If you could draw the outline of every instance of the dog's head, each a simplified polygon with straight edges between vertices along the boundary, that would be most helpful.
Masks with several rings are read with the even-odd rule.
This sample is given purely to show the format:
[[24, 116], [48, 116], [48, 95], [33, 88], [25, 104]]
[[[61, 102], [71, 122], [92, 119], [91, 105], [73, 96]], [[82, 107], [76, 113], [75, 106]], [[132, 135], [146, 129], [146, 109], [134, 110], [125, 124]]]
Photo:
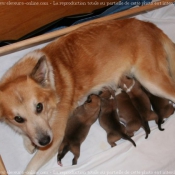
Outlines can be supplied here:
[[85, 110], [88, 115], [88, 117], [93, 116], [92, 118], [96, 118], [96, 115], [97, 117], [100, 110], [100, 108], [101, 102], [99, 96], [95, 95], [96, 94], [92, 94], [90, 95], [89, 95], [87, 99], [83, 105], [84, 110]]
[[134, 79], [127, 76], [122, 76], [120, 80], [119, 87], [120, 85], [120, 89], [121, 87], [124, 91], [129, 92], [130, 92], [135, 84], [135, 80]]
[[[52, 140], [52, 131], [50, 127], [50, 121], [51, 123], [56, 112], [57, 98], [53, 89], [50, 84], [49, 75], [51, 73], [47, 61], [45, 57], [41, 57], [41, 58], [37, 60], [35, 65], [31, 70], [29, 74], [25, 75], [11, 70], [3, 77], [0, 86], [0, 118], [12, 127], [16, 131], [29, 137], [34, 144], [41, 147], [48, 145]], [[25, 67], [25, 61], [18, 64], [23, 64]], [[15, 69], [15, 66], [10, 69]], [[19, 65], [14, 65], [17, 67]]]

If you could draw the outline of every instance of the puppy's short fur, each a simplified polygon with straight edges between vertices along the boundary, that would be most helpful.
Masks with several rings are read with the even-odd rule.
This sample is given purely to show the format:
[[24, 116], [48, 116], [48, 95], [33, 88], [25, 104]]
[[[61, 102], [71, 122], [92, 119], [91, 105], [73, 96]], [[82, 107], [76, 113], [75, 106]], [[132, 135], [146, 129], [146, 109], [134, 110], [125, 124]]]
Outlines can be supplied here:
[[156, 113], [158, 117], [158, 121], [157, 122], [159, 129], [160, 130], [165, 130], [161, 128], [161, 124], [164, 123], [163, 119], [166, 118], [167, 118], [174, 113], [174, 108], [172, 103], [170, 103], [170, 101], [166, 99], [158, 97], [148, 92], [147, 93], [149, 98], [151, 102], [153, 109]]
[[87, 100], [84, 104], [76, 108], [75, 110], [69, 119], [67, 125], [64, 138], [62, 143], [61, 144], [58, 153], [57, 159], [59, 164], [61, 165], [61, 160], [69, 150], [74, 154], [74, 157], [72, 161], [72, 165], [78, 164], [77, 163], [77, 161], [80, 155], [80, 147], [82, 143], [85, 139], [89, 131], [92, 124], [97, 120], [100, 110], [100, 98], [96, 95], [90, 95]]
[[12, 126], [17, 131], [24, 135], [27, 148], [30, 152], [34, 148], [33, 143], [39, 147], [45, 147], [44, 150], [39, 149], [30, 162], [25, 170], [27, 172], [35, 172], [51, 158], [55, 155], [64, 136], [67, 121], [71, 113], [77, 106], [77, 102], [90, 94], [101, 90], [102, 87], [107, 86], [116, 87], [120, 78], [124, 73], [134, 77], [147, 89], [154, 95], [160, 96], [175, 102], [175, 84], [173, 80], [175, 77], [175, 52], [174, 43], [158, 28], [153, 24], [133, 19], [125, 19], [123, 20], [114, 20], [98, 23], [91, 24], [80, 28], [54, 41], [43, 48], [32, 52], [27, 55], [8, 70], [1, 80], [0, 85], [0, 118]]
[[[139, 130], [142, 126], [142, 124], [143, 124], [140, 116], [138, 112], [132, 103], [130, 98], [126, 92], [121, 90], [122, 89], [118, 89], [115, 95], [116, 103], [116, 107], [120, 121], [124, 123], [126, 127], [126, 134], [132, 137], [133, 136], [135, 131]], [[144, 130], [144, 125], [143, 128]]]
[[[148, 121], [153, 120], [158, 120], [158, 115], [157, 117], [156, 113], [151, 110], [151, 104], [149, 99], [147, 95], [142, 89], [141, 84], [136, 80], [132, 78], [126, 77], [128, 76], [123, 76], [121, 79], [120, 83], [120, 87], [128, 94], [134, 106], [137, 110], [140, 115], [140, 116], [142, 119], [143, 124], [145, 129], [148, 134], [150, 133], [150, 128], [148, 122]], [[148, 136], [146, 133], [146, 139]]]
[[104, 89], [100, 95], [101, 101], [101, 109], [99, 117], [99, 122], [102, 128], [106, 131], [107, 135], [107, 138], [108, 142], [111, 146], [112, 147], [116, 146], [116, 143], [114, 143], [122, 138], [126, 140], [128, 140], [135, 146], [136, 146], [135, 142], [126, 134], [125, 133], [125, 129], [124, 125], [120, 123], [119, 118], [117, 114], [115, 102], [115, 97], [108, 89]]

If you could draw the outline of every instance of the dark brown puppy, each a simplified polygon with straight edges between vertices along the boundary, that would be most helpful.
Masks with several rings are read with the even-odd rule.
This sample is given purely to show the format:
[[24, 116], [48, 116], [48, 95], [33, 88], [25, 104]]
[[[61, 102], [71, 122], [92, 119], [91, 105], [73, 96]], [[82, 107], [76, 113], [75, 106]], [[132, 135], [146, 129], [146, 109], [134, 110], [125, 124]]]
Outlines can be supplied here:
[[[151, 104], [149, 99], [147, 95], [143, 90], [141, 84], [136, 80], [132, 78], [126, 77], [128, 76], [123, 76], [121, 79], [120, 83], [120, 87], [128, 94], [133, 104], [138, 111], [142, 119], [143, 125], [145, 129], [148, 134], [150, 133], [150, 128], [148, 122], [148, 121], [153, 120], [154, 120], [158, 121], [158, 117], [156, 113], [151, 110]], [[148, 137], [146, 134], [146, 138]]]
[[135, 142], [126, 134], [125, 133], [125, 128], [120, 122], [117, 114], [115, 100], [114, 102], [115, 95], [107, 89], [106, 89], [100, 94], [101, 102], [101, 109], [99, 117], [99, 122], [102, 128], [106, 131], [107, 135], [107, 138], [108, 142], [111, 146], [112, 147], [116, 146], [116, 143], [114, 143], [122, 138], [126, 140], [128, 140], [135, 146], [136, 146]]
[[77, 163], [77, 159], [79, 158], [80, 152], [80, 147], [82, 143], [85, 139], [89, 131], [92, 124], [97, 120], [100, 110], [100, 98], [96, 95], [90, 95], [87, 100], [84, 104], [76, 108], [72, 115], [68, 121], [67, 127], [66, 129], [64, 138], [58, 152], [57, 159], [59, 165], [63, 165], [61, 164], [61, 160], [69, 150], [74, 154], [74, 157], [72, 161], [72, 165], [78, 164]]
[[159, 130], [165, 130], [161, 128], [161, 124], [164, 123], [163, 119], [166, 118], [167, 118], [174, 113], [174, 111], [173, 104], [169, 102], [169, 100], [159, 97], [156, 96], [151, 94], [152, 93], [147, 92], [149, 98], [151, 102], [153, 109], [156, 113], [158, 115], [158, 119], [157, 123], [159, 128]]
[[[126, 134], [132, 137], [133, 136], [135, 131], [139, 130], [142, 126], [142, 121], [140, 116], [138, 112], [132, 103], [130, 98], [126, 92], [119, 88], [115, 94], [116, 106], [116, 107], [120, 121], [125, 124], [126, 130]], [[144, 127], [143, 128], [144, 130]]]

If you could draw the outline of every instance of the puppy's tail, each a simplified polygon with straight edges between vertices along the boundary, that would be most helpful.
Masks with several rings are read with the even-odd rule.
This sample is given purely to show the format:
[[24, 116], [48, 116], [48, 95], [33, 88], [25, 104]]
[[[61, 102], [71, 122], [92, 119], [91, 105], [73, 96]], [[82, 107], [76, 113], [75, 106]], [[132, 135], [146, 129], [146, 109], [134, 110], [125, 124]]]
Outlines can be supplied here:
[[166, 52], [167, 56], [167, 58], [169, 69], [170, 74], [174, 81], [175, 79], [175, 43], [174, 43], [164, 34], [162, 34], [161, 41]]
[[157, 124], [160, 131], [164, 131], [164, 130], [161, 126], [164, 122], [165, 121], [161, 118], [159, 118]]
[[121, 133], [121, 137], [124, 139], [130, 141], [136, 148], [136, 145], [134, 141], [126, 134], [125, 133]]
[[150, 120], [155, 120], [157, 124], [160, 131], [164, 131], [164, 130], [161, 125], [164, 123], [162, 115], [158, 115], [154, 112], [152, 110], [152, 113], [150, 115]]
[[142, 121], [142, 126], [145, 131], [146, 134], [145, 139], [147, 139], [149, 134], [150, 134], [151, 130], [150, 132], [150, 128], [148, 122], [149, 121]]

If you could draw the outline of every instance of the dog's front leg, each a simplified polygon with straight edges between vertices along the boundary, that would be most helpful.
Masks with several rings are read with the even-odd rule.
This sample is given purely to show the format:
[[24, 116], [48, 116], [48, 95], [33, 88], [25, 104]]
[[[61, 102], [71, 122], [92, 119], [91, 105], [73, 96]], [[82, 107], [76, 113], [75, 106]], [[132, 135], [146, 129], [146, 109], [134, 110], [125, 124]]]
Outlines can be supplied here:
[[[23, 174], [26, 175], [35, 175], [38, 170], [54, 156], [58, 151], [58, 149], [61, 143], [64, 136], [64, 134], [67, 122], [68, 114], [69, 111], [67, 109], [66, 112], [62, 112], [62, 110], [59, 111], [59, 116], [62, 116], [57, 118], [56, 117], [54, 118], [51, 126], [52, 128], [53, 136], [53, 140], [51, 144], [46, 148], [40, 149], [39, 147], [39, 149], [29, 163], [25, 170]], [[64, 109], [63, 107], [62, 109]]]
[[23, 139], [23, 143], [26, 150], [31, 154], [32, 154], [36, 151], [36, 147], [27, 136], [23, 135], [22, 134]]

